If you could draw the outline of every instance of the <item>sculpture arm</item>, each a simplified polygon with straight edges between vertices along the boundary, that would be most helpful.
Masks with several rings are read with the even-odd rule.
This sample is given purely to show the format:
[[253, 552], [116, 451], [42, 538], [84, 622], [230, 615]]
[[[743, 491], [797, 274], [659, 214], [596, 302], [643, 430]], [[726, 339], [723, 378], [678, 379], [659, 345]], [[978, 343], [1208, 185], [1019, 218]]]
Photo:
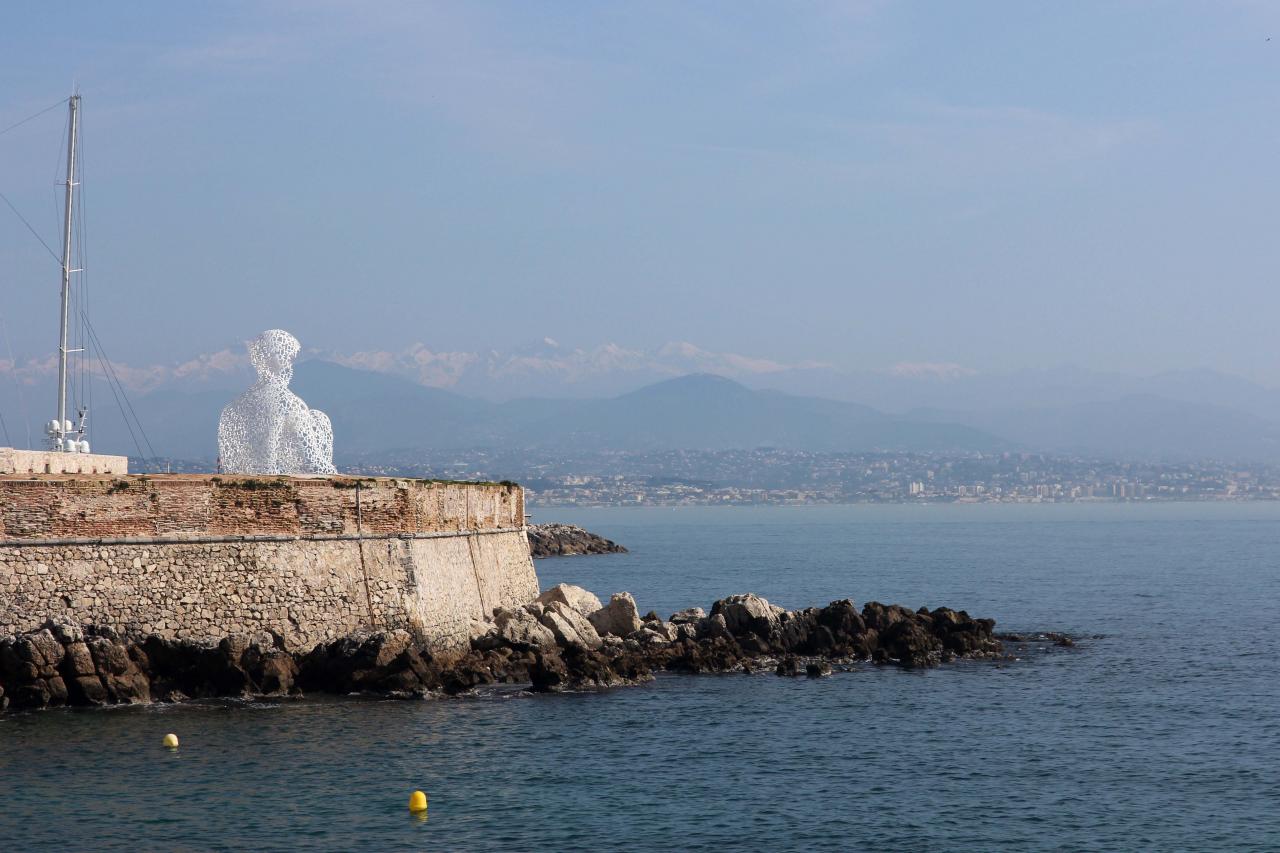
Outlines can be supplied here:
[[314, 474], [336, 474], [336, 468], [333, 463], [333, 431], [330, 418], [322, 411], [311, 408], [308, 413], [311, 426], [308, 437], [308, 466]]

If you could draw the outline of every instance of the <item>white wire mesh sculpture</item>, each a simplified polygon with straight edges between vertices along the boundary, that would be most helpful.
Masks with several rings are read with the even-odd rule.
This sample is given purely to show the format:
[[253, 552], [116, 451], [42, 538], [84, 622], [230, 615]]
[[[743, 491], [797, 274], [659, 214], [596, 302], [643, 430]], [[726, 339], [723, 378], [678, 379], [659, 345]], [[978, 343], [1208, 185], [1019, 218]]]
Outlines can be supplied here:
[[218, 433], [221, 469], [228, 473], [285, 475], [337, 473], [332, 461], [333, 435], [330, 419], [321, 411], [312, 409], [288, 388], [293, 372], [293, 362], [300, 350], [299, 341], [286, 331], [275, 329], [264, 332], [248, 344], [251, 361], [258, 373], [258, 382], [222, 410]]

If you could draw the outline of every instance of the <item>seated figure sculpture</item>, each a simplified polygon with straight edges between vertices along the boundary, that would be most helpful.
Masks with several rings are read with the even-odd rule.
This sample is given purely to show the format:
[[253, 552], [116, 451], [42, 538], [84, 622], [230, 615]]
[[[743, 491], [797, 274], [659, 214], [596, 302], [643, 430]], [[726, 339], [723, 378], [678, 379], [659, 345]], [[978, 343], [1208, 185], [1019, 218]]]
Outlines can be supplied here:
[[283, 475], [333, 474], [337, 471], [332, 462], [333, 436], [331, 421], [322, 411], [312, 409], [288, 387], [293, 371], [293, 362], [300, 351], [300, 344], [289, 332], [273, 328], [248, 343], [251, 361], [258, 374], [258, 382], [222, 410], [218, 433], [221, 470], [230, 473]]

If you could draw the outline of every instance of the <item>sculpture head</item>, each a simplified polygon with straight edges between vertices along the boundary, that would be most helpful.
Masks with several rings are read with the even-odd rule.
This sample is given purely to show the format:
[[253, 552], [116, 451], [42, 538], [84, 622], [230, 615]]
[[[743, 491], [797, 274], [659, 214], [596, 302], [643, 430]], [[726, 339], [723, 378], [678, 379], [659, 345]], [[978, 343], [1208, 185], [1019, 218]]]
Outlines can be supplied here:
[[293, 362], [300, 352], [300, 343], [285, 330], [271, 329], [247, 342], [250, 359], [258, 374], [259, 381], [223, 409], [219, 420], [218, 443], [223, 469], [229, 473], [294, 475], [337, 473], [333, 463], [333, 434], [331, 421], [323, 412], [312, 409], [289, 388]]
[[287, 385], [292, 378], [292, 365], [300, 350], [300, 342], [285, 330], [273, 329], [264, 332], [248, 343], [250, 359], [261, 381]]

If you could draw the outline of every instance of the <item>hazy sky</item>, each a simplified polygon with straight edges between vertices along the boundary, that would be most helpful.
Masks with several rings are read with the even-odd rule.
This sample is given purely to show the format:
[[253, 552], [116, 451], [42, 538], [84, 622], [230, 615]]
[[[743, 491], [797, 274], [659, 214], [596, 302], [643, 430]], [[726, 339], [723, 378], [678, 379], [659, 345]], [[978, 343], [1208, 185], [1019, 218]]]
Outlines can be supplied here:
[[[56, 101], [78, 80], [84, 99], [86, 195], [94, 321], [116, 360], [166, 363], [234, 345], [265, 327], [285, 326], [310, 346], [343, 351], [408, 348], [485, 350], [549, 336], [574, 344], [652, 347], [671, 340], [784, 361], [816, 360], [856, 369], [904, 362], [954, 362], [986, 371], [1067, 363], [1136, 372], [1205, 365], [1280, 385], [1280, 236], [1280, 3], [1030, 2], [327, 3], [308, 2], [8, 4], [0, 16], [0, 128]], [[0, 269], [6, 321], [19, 356], [47, 355], [56, 344], [56, 267], [13, 215], [0, 205]], [[54, 183], [64, 113], [56, 111], [0, 137], [0, 189], [55, 243]]]

